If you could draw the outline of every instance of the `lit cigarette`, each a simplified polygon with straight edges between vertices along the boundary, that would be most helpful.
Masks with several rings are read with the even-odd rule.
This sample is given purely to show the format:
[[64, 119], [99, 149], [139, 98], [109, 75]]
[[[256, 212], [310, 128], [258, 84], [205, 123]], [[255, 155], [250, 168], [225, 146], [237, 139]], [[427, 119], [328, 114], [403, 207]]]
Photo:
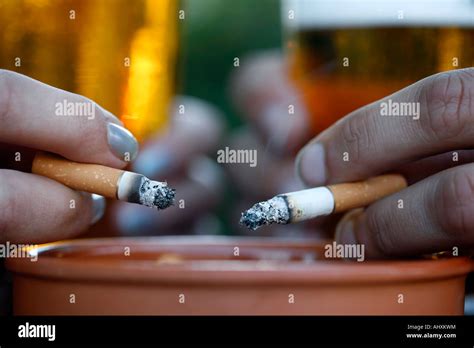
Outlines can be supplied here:
[[140, 174], [95, 164], [88, 164], [73, 162], [52, 154], [39, 152], [35, 156], [32, 167], [32, 173], [47, 177], [63, 184], [75, 190], [98, 194], [106, 197], [128, 202], [136, 203], [159, 209], [164, 209], [172, 205], [174, 201], [175, 190], [168, 187], [167, 182], [161, 182], [153, 181]]
[[255, 204], [252, 208], [243, 213], [239, 223], [254, 231], [263, 225], [278, 224], [285, 224], [303, 221], [326, 215], [345, 211], [366, 206], [377, 200], [401, 190], [407, 186], [407, 182], [403, 176], [396, 174], [389, 174], [371, 178], [365, 181], [338, 184], [320, 187], [277, 195], [269, 200]]

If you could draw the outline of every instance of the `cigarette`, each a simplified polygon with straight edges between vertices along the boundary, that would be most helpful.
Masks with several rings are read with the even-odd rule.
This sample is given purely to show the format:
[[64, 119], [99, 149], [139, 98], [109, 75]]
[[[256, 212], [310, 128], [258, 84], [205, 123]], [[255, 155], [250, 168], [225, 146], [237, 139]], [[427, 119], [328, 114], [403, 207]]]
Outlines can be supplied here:
[[174, 204], [175, 190], [169, 187], [166, 182], [153, 181], [140, 174], [123, 170], [95, 164], [89, 164], [73, 162], [56, 155], [40, 152], [35, 155], [32, 167], [32, 173], [47, 177], [65, 185], [75, 190], [98, 194], [110, 198], [128, 202], [135, 203], [158, 209], [164, 209]]
[[407, 187], [407, 182], [403, 176], [396, 174], [389, 174], [374, 177], [364, 181], [338, 184], [313, 188], [304, 190], [277, 195], [269, 200], [255, 204], [253, 207], [243, 213], [240, 220], [240, 224], [244, 225], [251, 230], [255, 230], [263, 225], [278, 224], [286, 224], [309, 220], [317, 217], [345, 211], [366, 206], [384, 197], [399, 191]]

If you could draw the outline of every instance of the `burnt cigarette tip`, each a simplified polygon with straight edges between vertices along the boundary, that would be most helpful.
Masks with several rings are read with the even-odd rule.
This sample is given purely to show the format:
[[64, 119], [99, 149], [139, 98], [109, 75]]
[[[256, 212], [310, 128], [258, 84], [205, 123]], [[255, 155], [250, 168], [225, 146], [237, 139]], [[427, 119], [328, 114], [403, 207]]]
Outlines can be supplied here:
[[159, 209], [165, 209], [173, 205], [174, 205], [175, 195], [175, 189], [173, 189], [167, 186], [166, 186], [162, 188], [161, 193], [159, 193], [155, 194], [154, 205], [155, 206]]
[[251, 208], [241, 214], [240, 223], [242, 225], [246, 227], [250, 230], [255, 230], [265, 224], [265, 220], [263, 216], [259, 214], [258, 213], [254, 208]]
[[290, 214], [287, 203], [284, 198], [280, 196], [277, 196], [267, 201], [261, 202], [254, 205], [253, 207], [242, 213], [240, 220], [240, 224], [245, 226], [251, 230], [255, 230], [265, 225], [269, 225], [274, 223], [281, 224], [287, 224], [290, 219]]
[[161, 210], [169, 207], [174, 204], [175, 194], [175, 189], [170, 188], [165, 182], [160, 182], [154, 181], [144, 178], [141, 185], [140, 190], [140, 203], [146, 206], [153, 207]]

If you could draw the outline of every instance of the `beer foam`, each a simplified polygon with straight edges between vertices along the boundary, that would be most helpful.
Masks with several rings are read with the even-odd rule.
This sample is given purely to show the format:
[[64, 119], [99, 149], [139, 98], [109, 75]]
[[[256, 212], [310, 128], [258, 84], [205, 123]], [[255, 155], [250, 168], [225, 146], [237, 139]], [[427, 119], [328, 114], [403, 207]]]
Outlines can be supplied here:
[[[428, 26], [439, 26], [474, 27], [474, 1], [468, 0], [339, 0], [283, 0], [282, 9], [283, 22], [287, 27], [296, 29], [301, 28], [322, 28], [359, 27]], [[293, 13], [295, 18], [290, 18]]]

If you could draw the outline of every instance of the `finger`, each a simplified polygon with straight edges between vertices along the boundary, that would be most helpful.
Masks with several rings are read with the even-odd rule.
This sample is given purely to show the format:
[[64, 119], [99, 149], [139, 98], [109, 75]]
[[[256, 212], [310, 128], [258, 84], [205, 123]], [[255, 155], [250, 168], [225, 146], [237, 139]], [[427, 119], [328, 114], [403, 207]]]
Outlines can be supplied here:
[[474, 150], [457, 150], [429, 157], [403, 165], [395, 170], [396, 172], [401, 174], [406, 178], [408, 183], [411, 184], [421, 180], [427, 177], [435, 174], [441, 171], [461, 165], [474, 162]]
[[245, 117], [254, 125], [261, 136], [270, 149], [278, 154], [285, 154], [292, 153], [302, 145], [310, 137], [308, 116], [301, 99], [289, 80], [286, 63], [279, 52], [270, 51], [249, 57], [242, 62], [241, 66], [231, 78], [231, 93], [235, 103]]
[[82, 232], [95, 222], [103, 215], [105, 207], [105, 198], [95, 195], [93, 199], [90, 194], [77, 192], [47, 178], [31, 174], [8, 170], [0, 170], [0, 242], [8, 241], [18, 243], [40, 243], [69, 238]]
[[137, 159], [133, 165], [133, 169], [151, 178], [159, 179], [168, 178], [172, 175], [186, 170], [187, 166], [194, 157], [200, 154], [209, 153], [216, 148], [223, 133], [224, 129], [224, 119], [221, 113], [211, 105], [196, 98], [190, 97], [180, 97], [176, 99], [173, 115], [169, 129], [163, 134], [158, 134], [146, 144]]
[[[304, 181], [309, 185], [318, 185], [329, 182], [333, 183], [362, 179], [392, 169], [405, 163], [429, 156], [461, 148], [468, 148], [474, 145], [474, 124], [471, 120], [474, 113], [474, 68], [470, 68], [437, 74], [420, 81], [394, 94], [351, 113], [317, 137], [301, 150], [297, 159], [297, 170]], [[397, 115], [396, 107], [409, 116], [383, 116], [387, 113]]]
[[19, 74], [0, 69], [0, 141], [56, 153], [74, 161], [96, 163], [118, 167], [122, 167], [136, 156], [138, 145], [132, 134], [121, 126], [117, 118], [85, 97], [57, 89]]
[[468, 164], [447, 170], [425, 179], [413, 185], [398, 193], [385, 198], [371, 205], [362, 213], [356, 214], [350, 218], [343, 219], [337, 229], [336, 238], [338, 242], [346, 244], [364, 244], [367, 257], [375, 257], [409, 255], [428, 253], [449, 250], [453, 248], [472, 247], [474, 243], [474, 216], [472, 212], [474, 208], [474, 164]]
[[216, 206], [222, 194], [224, 179], [219, 167], [215, 162], [208, 158], [202, 156], [193, 160], [190, 166], [186, 177], [169, 183], [176, 188], [175, 206], [158, 213], [154, 210], [144, 207], [136, 205], [121, 205], [117, 213], [116, 219], [119, 230], [126, 235], [157, 234], [166, 234], [176, 230], [181, 230], [187, 226], [188, 230], [191, 223], [208, 212]]

